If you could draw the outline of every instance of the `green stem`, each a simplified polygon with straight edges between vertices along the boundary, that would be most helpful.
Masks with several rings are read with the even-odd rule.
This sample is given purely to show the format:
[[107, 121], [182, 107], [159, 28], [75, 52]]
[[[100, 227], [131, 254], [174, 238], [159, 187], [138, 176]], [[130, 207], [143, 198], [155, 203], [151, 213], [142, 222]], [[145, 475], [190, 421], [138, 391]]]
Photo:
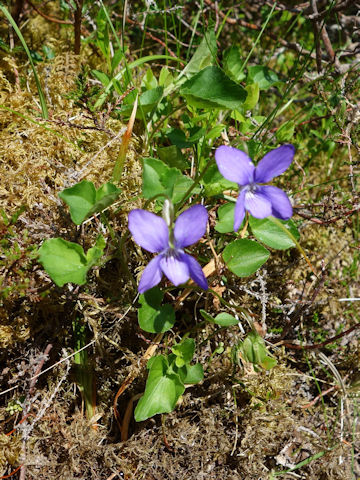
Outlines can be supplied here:
[[271, 216], [267, 218], [275, 224], [282, 230], [286, 233], [286, 234], [293, 242], [296, 246], [299, 251], [303, 256], [305, 260], [316, 277], [318, 277], [317, 273], [310, 261], [305, 252], [295, 237], [286, 227], [281, 221], [274, 217]]
[[248, 62], [257, 44], [260, 40], [265, 29], [277, 5], [277, 3], [275, 2], [263, 26], [260, 32], [251, 49], [240, 69], [239, 76], [241, 72], [242, 73]]
[[179, 207], [175, 207], [175, 212], [177, 212], [182, 204], [187, 200], [191, 193], [200, 182], [206, 173], [207, 171], [214, 162], [213, 158], [212, 160], [209, 161], [209, 162], [201, 173], [201, 174], [197, 176], [193, 183], [188, 189], [184, 195], [180, 202], [178, 202]]

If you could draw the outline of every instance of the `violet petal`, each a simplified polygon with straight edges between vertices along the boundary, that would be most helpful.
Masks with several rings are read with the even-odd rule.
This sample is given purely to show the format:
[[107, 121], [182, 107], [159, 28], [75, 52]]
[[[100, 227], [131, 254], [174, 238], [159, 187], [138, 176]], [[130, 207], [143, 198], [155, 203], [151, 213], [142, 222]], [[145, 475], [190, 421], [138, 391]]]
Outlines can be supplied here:
[[253, 182], [254, 166], [249, 156], [245, 152], [233, 147], [222, 145], [215, 152], [215, 157], [218, 168], [220, 172], [225, 178], [242, 186], [248, 185], [248, 184]]
[[189, 270], [191, 279], [203, 289], [206, 290], [208, 289], [208, 286], [206, 278], [200, 265], [193, 257], [187, 254], [183, 254], [182, 256], [183, 260], [187, 263]]
[[168, 228], [164, 220], [160, 217], [148, 211], [140, 209], [135, 209], [130, 212], [128, 216], [129, 220], [128, 226], [130, 231], [134, 238], [135, 242], [139, 244], [143, 248], [153, 253], [162, 251], [168, 247]]
[[170, 281], [176, 286], [185, 283], [189, 278], [190, 274], [188, 266], [186, 262], [182, 259], [182, 255], [177, 253], [173, 255], [161, 255], [160, 265], [163, 272]]
[[245, 208], [250, 212], [253, 217], [261, 219], [268, 217], [272, 214], [272, 206], [270, 200], [266, 197], [260, 193], [259, 187], [256, 192], [246, 192], [245, 197]]
[[174, 233], [174, 237], [176, 242], [176, 246], [180, 248], [186, 247], [196, 242], [205, 234], [208, 217], [207, 209], [201, 205], [194, 205], [179, 215], [179, 216], [175, 222]]
[[237, 200], [234, 212], [234, 231], [237, 232], [240, 227], [242, 222], [243, 222], [245, 215], [245, 198], [246, 190], [243, 189], [240, 193]]
[[291, 219], [293, 212], [291, 203], [288, 197], [284, 191], [276, 187], [272, 186], [262, 186], [257, 189], [264, 196], [271, 202], [272, 210], [272, 216], [285, 220]]
[[139, 293], [143, 293], [157, 285], [161, 280], [162, 276], [162, 272], [160, 266], [160, 262], [163, 255], [159, 255], [152, 259], [149, 263], [144, 270], [139, 283], [138, 288]]
[[283, 145], [267, 153], [259, 163], [255, 170], [254, 179], [255, 183], [264, 183], [269, 182], [273, 178], [283, 173], [290, 165], [293, 159], [295, 153], [295, 149], [293, 145], [289, 144], [287, 145]]

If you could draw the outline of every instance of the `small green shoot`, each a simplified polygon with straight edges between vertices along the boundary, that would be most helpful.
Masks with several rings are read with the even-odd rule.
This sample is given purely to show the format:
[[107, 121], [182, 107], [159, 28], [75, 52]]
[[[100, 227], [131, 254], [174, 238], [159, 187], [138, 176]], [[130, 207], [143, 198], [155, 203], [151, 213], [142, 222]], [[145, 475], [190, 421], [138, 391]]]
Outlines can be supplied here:
[[167, 356], [161, 355], [151, 358], [148, 362], [147, 366], [149, 373], [144, 394], [140, 399], [135, 410], [135, 420], [139, 422], [160, 413], [169, 413], [174, 409], [179, 398], [184, 393], [186, 384], [195, 384], [200, 382], [203, 378], [203, 369], [200, 364], [190, 365], [195, 349], [195, 343], [193, 339], [187, 338], [172, 348], [173, 353]]
[[266, 370], [273, 368], [277, 363], [276, 359], [269, 355], [265, 345], [264, 339], [260, 335], [253, 331], [254, 332], [250, 332], [240, 346], [240, 350], [245, 360], [252, 363], [256, 369], [258, 365]]

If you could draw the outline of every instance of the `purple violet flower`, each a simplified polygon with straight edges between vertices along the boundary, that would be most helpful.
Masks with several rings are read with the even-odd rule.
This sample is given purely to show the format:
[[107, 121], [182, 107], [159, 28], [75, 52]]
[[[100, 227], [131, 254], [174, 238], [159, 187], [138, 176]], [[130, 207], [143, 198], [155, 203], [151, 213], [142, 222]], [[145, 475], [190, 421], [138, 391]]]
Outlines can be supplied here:
[[172, 228], [172, 215], [168, 215], [167, 223], [163, 218], [145, 210], [135, 209], [129, 213], [129, 229], [135, 240], [141, 247], [153, 253], [160, 253], [146, 266], [139, 283], [138, 290], [141, 294], [155, 286], [160, 282], [163, 274], [176, 286], [184, 283], [190, 278], [205, 290], [209, 287], [200, 265], [194, 258], [184, 252], [184, 248], [198, 241], [205, 234], [208, 217], [208, 213], [203, 205], [194, 205], [179, 215]]
[[240, 192], [236, 203], [234, 215], [234, 231], [238, 230], [245, 216], [245, 211], [249, 211], [252, 216], [261, 219], [265, 218], [271, 215], [280, 219], [287, 220], [291, 218], [292, 214], [292, 207], [289, 199], [284, 191], [274, 186], [263, 185], [284, 172], [290, 165], [293, 159], [295, 153], [295, 149], [293, 145], [289, 144], [278, 147], [266, 154], [256, 167], [246, 153], [236, 148], [228, 146], [220, 146], [215, 152], [215, 157], [218, 168], [221, 174], [227, 179], [238, 184], [240, 188]]

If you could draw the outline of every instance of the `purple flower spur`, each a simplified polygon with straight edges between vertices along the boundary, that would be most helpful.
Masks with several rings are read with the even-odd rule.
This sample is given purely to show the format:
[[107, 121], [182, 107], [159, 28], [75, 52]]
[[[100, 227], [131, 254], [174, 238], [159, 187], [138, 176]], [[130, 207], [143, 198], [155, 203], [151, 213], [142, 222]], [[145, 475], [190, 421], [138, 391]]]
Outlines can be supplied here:
[[236, 203], [234, 215], [234, 231], [238, 230], [245, 216], [245, 211], [249, 211], [252, 216], [261, 219], [265, 218], [271, 215], [280, 219], [287, 220], [291, 218], [292, 214], [292, 207], [290, 201], [285, 192], [275, 186], [261, 185], [270, 181], [275, 177], [283, 173], [290, 165], [293, 159], [295, 153], [295, 149], [293, 145], [289, 144], [278, 147], [266, 154], [256, 167], [246, 153], [236, 148], [228, 146], [220, 146], [215, 152], [215, 157], [218, 168], [221, 174], [227, 179], [238, 184], [240, 188], [240, 192]]
[[205, 290], [209, 287], [200, 265], [194, 258], [184, 252], [184, 248], [195, 243], [205, 234], [208, 217], [205, 207], [201, 205], [195, 205], [180, 214], [173, 226], [172, 212], [166, 214], [164, 208], [164, 219], [146, 210], [136, 209], [129, 213], [129, 229], [135, 240], [141, 247], [150, 252], [159, 254], [148, 263], [139, 282], [138, 290], [141, 294], [155, 286], [160, 282], [163, 274], [176, 286], [184, 283], [190, 278]]

